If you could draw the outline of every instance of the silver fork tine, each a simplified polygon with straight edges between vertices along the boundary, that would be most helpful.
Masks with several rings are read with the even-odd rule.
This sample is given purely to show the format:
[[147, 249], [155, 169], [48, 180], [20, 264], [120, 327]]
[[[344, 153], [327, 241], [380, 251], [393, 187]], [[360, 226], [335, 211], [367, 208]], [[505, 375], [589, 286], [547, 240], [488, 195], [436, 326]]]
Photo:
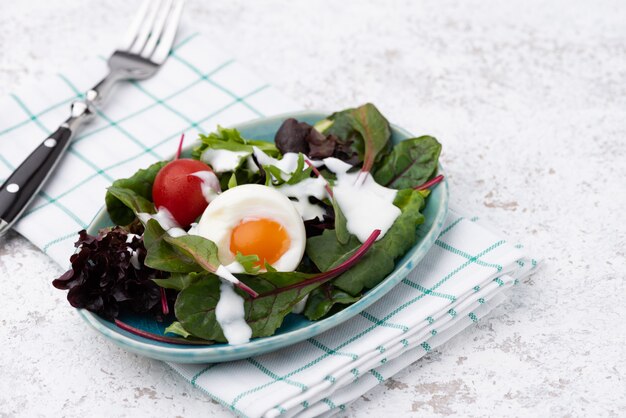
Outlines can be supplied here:
[[123, 38], [121, 43], [119, 49], [125, 51], [130, 49], [133, 43], [137, 36], [138, 31], [150, 4], [151, 0], [144, 0], [127, 31]]
[[138, 35], [129, 52], [135, 54], [139, 54], [144, 47], [147, 39], [153, 26], [155, 18], [161, 2], [161, 0], [155, 0], [157, 1], [152, 1], [149, 10], [140, 27]]
[[165, 0], [163, 4], [162, 3], [158, 13], [149, 37], [147, 42], [140, 55], [145, 58], [149, 58], [152, 53], [153, 53], [166, 22], [167, 17], [169, 13], [173, 0]]
[[184, 3], [184, 0], [174, 0], [174, 4], [164, 30], [155, 51], [150, 60], [156, 64], [162, 64], [167, 57], [174, 41], [178, 26], [181, 16]]

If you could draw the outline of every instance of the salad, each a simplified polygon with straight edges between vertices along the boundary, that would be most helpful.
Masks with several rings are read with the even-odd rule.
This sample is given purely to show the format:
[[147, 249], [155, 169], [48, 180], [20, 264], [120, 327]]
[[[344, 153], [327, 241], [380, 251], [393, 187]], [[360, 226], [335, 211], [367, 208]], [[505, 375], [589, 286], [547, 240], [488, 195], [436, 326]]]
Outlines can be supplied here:
[[[368, 104], [334, 113], [312, 125], [292, 119], [284, 120], [272, 142], [244, 139], [237, 130], [218, 127], [216, 132], [201, 136], [190, 158], [181, 158], [182, 139], [174, 160], [158, 162], [125, 179], [116, 180], [108, 190], [104, 201], [110, 218], [116, 226], [102, 230], [94, 237], [81, 230], [69, 270], [52, 282], [56, 288], [69, 290], [67, 297], [72, 306], [87, 309], [129, 331], [156, 340], [180, 344], [245, 343], [253, 338], [273, 335], [288, 314], [300, 314], [315, 322], [353, 303], [393, 271], [396, 261], [417, 243], [416, 227], [425, 220], [421, 212], [430, 189], [443, 179], [436, 174], [441, 146], [431, 135], [411, 138], [392, 146], [390, 124], [374, 105]], [[150, 315], [169, 324], [163, 335], [150, 334], [125, 324], [121, 319], [126, 312]]]

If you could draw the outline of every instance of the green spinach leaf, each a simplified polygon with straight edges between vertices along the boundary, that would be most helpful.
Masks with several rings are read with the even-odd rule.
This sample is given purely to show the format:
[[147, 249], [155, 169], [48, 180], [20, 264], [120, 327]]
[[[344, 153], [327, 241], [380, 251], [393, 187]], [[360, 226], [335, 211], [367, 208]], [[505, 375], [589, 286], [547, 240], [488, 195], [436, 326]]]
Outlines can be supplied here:
[[144, 264], [150, 267], [160, 270], [173, 273], [185, 273], [202, 271], [203, 269], [190, 257], [179, 251], [165, 240], [167, 233], [155, 219], [149, 219], [145, 225], [144, 238], [144, 242], [147, 252]]
[[394, 146], [393, 150], [382, 160], [378, 168], [373, 175], [375, 180], [380, 184], [397, 189], [410, 188], [421, 185], [436, 173], [438, 165], [438, 161], [441, 150], [441, 145], [434, 137], [428, 136], [421, 136], [421, 137], [404, 140]]
[[199, 273], [195, 272], [185, 274], [181, 273], [172, 273], [170, 277], [166, 279], [152, 279], [158, 286], [168, 289], [172, 289], [179, 292], [198, 280], [202, 278], [205, 273], [203, 272]]
[[[251, 328], [253, 337], [260, 337], [273, 335], [275, 331], [282, 323], [284, 318], [303, 297], [324, 282], [317, 282], [303, 287], [284, 290], [280, 289], [301, 282], [313, 276], [308, 274], [293, 272], [267, 272], [259, 275], [240, 277], [243, 282], [259, 292], [259, 297], [253, 298], [238, 289], [234, 289], [244, 300], [245, 320]], [[215, 317], [215, 309], [220, 296], [220, 281], [215, 276], [208, 274], [203, 279], [195, 282], [180, 292], [175, 305], [175, 313], [185, 330], [200, 338], [222, 342], [226, 341], [221, 328]]]
[[[374, 287], [388, 275], [395, 268], [395, 260], [406, 253], [413, 246], [417, 239], [416, 226], [424, 221], [423, 215], [419, 212], [424, 202], [422, 194], [411, 189], [405, 189], [398, 192], [394, 204], [400, 208], [402, 212], [383, 238], [376, 242], [364, 257], [353, 267], [333, 280], [333, 285], [353, 296], [359, 295], [362, 290]], [[307, 239], [306, 253], [321, 271], [325, 271], [343, 262], [359, 247], [360, 243], [357, 238], [351, 235], [347, 243], [340, 243], [335, 230], [325, 230], [323, 234]]]
[[346, 305], [351, 304], [359, 300], [361, 297], [354, 297], [343, 291], [336, 288], [330, 283], [327, 283], [314, 290], [309, 294], [303, 314], [310, 320], [319, 320], [328, 314], [335, 305], [340, 304]]
[[[107, 192], [105, 199], [107, 210], [111, 219], [115, 224], [122, 225], [129, 225], [135, 218], [136, 208], [147, 206], [139, 201], [135, 196], [139, 197], [152, 203], [152, 189], [155, 177], [162, 167], [166, 165], [169, 161], [161, 161], [153, 164], [146, 169], [140, 169], [131, 177], [124, 179], [119, 179], [114, 182]], [[113, 193], [111, 189], [117, 190], [117, 195]], [[132, 207], [136, 203], [141, 206]], [[126, 199], [122, 198], [118, 195], [123, 195]], [[129, 190], [123, 193], [122, 189]], [[150, 210], [146, 212], [152, 213]]]
[[163, 271], [174, 273], [183, 273], [207, 271], [214, 272], [220, 264], [217, 255], [217, 246], [211, 240], [195, 235], [188, 235], [177, 237], [170, 237], [155, 219], [149, 219], [145, 226], [144, 237], [144, 243], [147, 253], [144, 263], [148, 266]]

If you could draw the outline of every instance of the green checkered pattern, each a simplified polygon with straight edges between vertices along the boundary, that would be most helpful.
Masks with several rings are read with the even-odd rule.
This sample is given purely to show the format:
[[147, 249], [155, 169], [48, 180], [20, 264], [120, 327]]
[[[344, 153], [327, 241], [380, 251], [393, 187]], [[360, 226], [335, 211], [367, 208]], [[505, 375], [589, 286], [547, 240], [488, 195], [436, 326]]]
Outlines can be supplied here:
[[423, 261], [394, 289], [375, 304], [351, 320], [317, 337], [272, 353], [245, 360], [206, 367], [194, 365], [172, 364], [173, 369], [237, 415], [250, 417], [291, 415], [306, 416], [330, 415], [341, 411], [356, 398], [442, 344], [468, 326], [477, 322], [504, 299], [504, 292], [529, 273], [537, 263], [526, 260], [521, 249], [492, 234], [472, 220], [463, 218], [452, 212], [438, 240]]
[[[206, 365], [170, 364], [172, 368], [193, 385], [236, 414], [249, 417], [292, 415], [315, 416], [340, 412], [353, 400], [479, 320], [504, 298], [503, 293], [536, 267], [537, 261], [525, 259], [522, 247], [512, 245], [478, 225], [475, 218], [465, 219], [452, 212], [439, 238], [426, 257], [396, 288], [361, 314], [327, 332], [276, 352], [236, 362]], [[98, 110], [96, 119], [83, 129], [75, 139], [58, 170], [28, 209], [16, 229], [62, 265], [66, 265], [78, 230], [85, 228], [101, 206], [106, 188], [114, 179], [127, 176], [143, 166], [173, 155], [182, 131], [190, 138], [214, 129], [217, 124], [227, 125], [263, 116], [295, 110], [299, 107], [271, 88], [199, 35], [181, 36], [166, 64], [153, 79], [120, 85], [108, 106]], [[0, 100], [0, 180], [4, 179], [66, 117], [71, 101], [79, 98], [107, 68], [101, 58], [85, 64], [78, 70], [65, 72]]]
[[[108, 105], [96, 111], [96, 118], [79, 131], [58, 169], [25, 213], [15, 229], [60, 263], [65, 264], [79, 230], [85, 228], [102, 205], [106, 187], [117, 178], [125, 177], [155, 161], [169, 158], [175, 151], [182, 132], [190, 141], [200, 133], [214, 130], [217, 124], [227, 125], [264, 116], [281, 113], [298, 108], [293, 102], [281, 95], [226, 54], [214, 48], [201, 36], [190, 34], [180, 38], [163, 68], [152, 79], [120, 85], [113, 94]], [[39, 85], [23, 89], [0, 100], [0, 182], [4, 181], [32, 150], [68, 116], [70, 103], [83, 95], [106, 71], [106, 61], [101, 57], [82, 65], [80, 69], [64, 72], [43, 80]]]

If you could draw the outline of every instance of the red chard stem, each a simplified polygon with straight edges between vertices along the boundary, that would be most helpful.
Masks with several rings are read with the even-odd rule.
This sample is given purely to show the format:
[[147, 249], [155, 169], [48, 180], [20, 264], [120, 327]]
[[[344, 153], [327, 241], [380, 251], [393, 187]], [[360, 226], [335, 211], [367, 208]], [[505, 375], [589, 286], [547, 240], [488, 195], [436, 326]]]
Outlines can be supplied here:
[[166, 293], [164, 288], [162, 287], [160, 287], [161, 303], [162, 307], [162, 311], [164, 315], [168, 315], [169, 314], [169, 310]]
[[174, 338], [148, 332], [131, 326], [117, 319], [114, 320], [116, 326], [128, 332], [141, 337], [152, 340], [166, 343], [184, 345], [211, 345], [212, 343], [208, 341], [205, 342], [201, 341], [188, 340], [181, 338]]
[[181, 137], [179, 142], [178, 149], [176, 155], [176, 160], [179, 159], [182, 152], [182, 150], [185, 134], [183, 133], [182, 132]]
[[444, 179], [444, 175], [437, 175], [437, 176], [421, 185], [414, 187], [414, 190], [418, 190], [416, 191], [428, 189], [438, 184]]
[[261, 295], [264, 296], [278, 294], [288, 290], [305, 287], [315, 283], [328, 280], [337, 276], [348, 270], [362, 258], [375, 242], [382, 230], [375, 229], [365, 242], [346, 260], [338, 266], [332, 269], [317, 275], [304, 281], [280, 288], [275, 289]]

